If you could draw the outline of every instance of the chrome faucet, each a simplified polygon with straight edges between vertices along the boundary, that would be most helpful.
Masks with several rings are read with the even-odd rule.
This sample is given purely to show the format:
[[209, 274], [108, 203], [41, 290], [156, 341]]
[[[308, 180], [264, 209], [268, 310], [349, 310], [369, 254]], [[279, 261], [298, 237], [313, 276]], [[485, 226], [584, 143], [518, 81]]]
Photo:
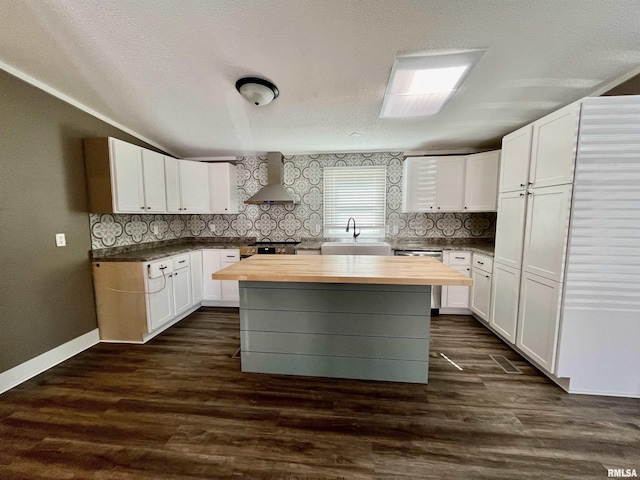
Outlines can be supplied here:
[[349, 232], [350, 224], [350, 223], [353, 219], [353, 238], [354, 244], [357, 240], [357, 238], [360, 234], [360, 232], [356, 233], [356, 222], [354, 218], [352, 217], [351, 216], [348, 220], [346, 231], [347, 232]]

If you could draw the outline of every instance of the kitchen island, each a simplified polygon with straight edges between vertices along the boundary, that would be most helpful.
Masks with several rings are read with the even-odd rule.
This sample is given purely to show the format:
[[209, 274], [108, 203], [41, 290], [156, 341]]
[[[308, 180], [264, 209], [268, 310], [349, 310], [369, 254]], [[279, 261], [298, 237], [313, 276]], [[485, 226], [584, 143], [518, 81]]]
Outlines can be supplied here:
[[430, 333], [430, 291], [432, 285], [469, 286], [471, 279], [434, 259], [419, 257], [328, 255], [320, 256], [272, 255], [256, 255], [212, 274], [215, 280], [238, 280], [240, 284], [241, 356], [242, 371], [421, 383], [427, 383]]

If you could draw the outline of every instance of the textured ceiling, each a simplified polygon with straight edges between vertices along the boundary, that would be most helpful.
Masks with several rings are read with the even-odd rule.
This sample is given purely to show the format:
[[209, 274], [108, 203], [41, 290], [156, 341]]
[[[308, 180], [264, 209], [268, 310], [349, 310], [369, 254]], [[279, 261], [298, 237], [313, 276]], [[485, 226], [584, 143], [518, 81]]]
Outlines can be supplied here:
[[[277, 151], [286, 153], [448, 150], [480, 149], [498, 147], [501, 136], [546, 113], [593, 92], [636, 68], [640, 63], [640, 0], [455, 0], [109, 0], [0, 0], [0, 60], [8, 71], [22, 72], [175, 154], [189, 158]], [[437, 116], [413, 119], [379, 119], [379, 114], [388, 77], [396, 54], [415, 53], [441, 53], [480, 48], [488, 49], [462, 87]], [[234, 90], [235, 80], [244, 75], [263, 76], [279, 86], [281, 96], [265, 107], [253, 107]]]

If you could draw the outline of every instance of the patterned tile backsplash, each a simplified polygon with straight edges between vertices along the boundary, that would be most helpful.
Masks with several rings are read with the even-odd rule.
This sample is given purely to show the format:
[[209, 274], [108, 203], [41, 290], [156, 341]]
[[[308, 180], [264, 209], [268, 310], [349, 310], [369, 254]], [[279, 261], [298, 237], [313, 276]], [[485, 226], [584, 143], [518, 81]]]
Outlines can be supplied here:
[[[323, 237], [323, 168], [331, 166], [387, 166], [387, 196], [386, 223], [387, 237], [470, 238], [493, 238], [495, 234], [496, 213], [402, 213], [402, 153], [378, 153], [309, 155], [286, 156], [284, 167], [284, 184], [299, 203], [294, 205], [247, 205], [243, 202], [267, 183], [266, 157], [239, 157], [237, 162], [239, 209], [239, 214], [161, 215], [114, 214], [90, 214], [90, 224], [93, 249], [144, 243], [187, 237], [256, 237], [260, 240], [281, 241]], [[399, 230], [396, 235], [391, 234], [395, 226]]]

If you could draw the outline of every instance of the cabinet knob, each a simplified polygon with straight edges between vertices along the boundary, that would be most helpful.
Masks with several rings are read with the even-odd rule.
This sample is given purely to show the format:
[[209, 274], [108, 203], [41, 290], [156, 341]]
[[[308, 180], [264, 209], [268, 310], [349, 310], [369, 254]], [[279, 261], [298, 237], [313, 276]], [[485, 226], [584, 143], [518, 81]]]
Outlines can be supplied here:
[[442, 207], [438, 206], [437, 209], [440, 209]]
[[484, 276], [488, 279], [491, 277], [488, 275]]
[[528, 185], [531, 186], [535, 183], [532, 182], [528, 182]]
[[521, 188], [524, 188], [525, 186], [524, 182], [523, 184], [522, 182], [520, 185]]
[[144, 206], [140, 207], [140, 208], [144, 210], [146, 208]]
[[468, 209], [468, 207], [466, 206], [464, 206], [464, 209]]
[[520, 197], [524, 197], [524, 193], [520, 193]]
[[149, 206], [146, 207], [147, 209], [151, 209], [151, 207]]

